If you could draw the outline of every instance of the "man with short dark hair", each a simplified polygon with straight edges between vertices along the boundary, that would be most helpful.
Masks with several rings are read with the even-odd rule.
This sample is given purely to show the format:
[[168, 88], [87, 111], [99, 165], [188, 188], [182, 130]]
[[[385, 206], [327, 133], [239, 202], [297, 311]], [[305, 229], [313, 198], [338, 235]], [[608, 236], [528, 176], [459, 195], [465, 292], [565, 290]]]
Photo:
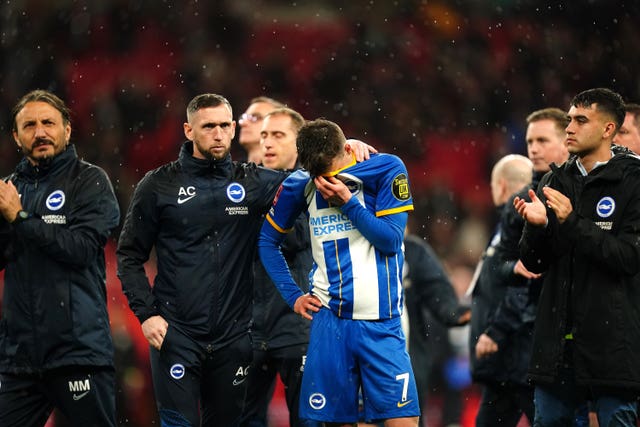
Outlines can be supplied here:
[[[183, 126], [187, 141], [182, 145], [178, 159], [146, 174], [137, 186], [124, 223], [118, 246], [118, 274], [131, 308], [140, 321], [143, 332], [151, 347], [150, 355], [155, 395], [162, 425], [233, 426], [240, 421], [246, 390], [246, 375], [253, 355], [249, 330], [252, 315], [253, 263], [259, 229], [285, 173], [258, 167], [253, 163], [233, 162], [229, 153], [236, 126], [229, 101], [217, 94], [202, 94], [193, 98], [187, 107], [187, 121]], [[158, 272], [152, 288], [143, 267], [155, 246]]]
[[12, 131], [14, 140], [24, 155], [14, 173], [0, 182], [0, 268], [5, 270], [2, 315], [0, 323], [0, 426], [43, 426], [55, 406], [74, 426], [115, 426], [115, 382], [112, 342], [107, 311], [104, 248], [110, 233], [119, 223], [120, 211], [109, 178], [102, 169], [79, 159], [74, 145], [70, 143], [71, 132], [70, 111], [60, 98], [48, 91], [35, 90], [22, 97], [12, 111]]
[[625, 113], [624, 104], [619, 94], [603, 87], [582, 92], [573, 98], [569, 111], [566, 142], [569, 153], [575, 155], [560, 167], [551, 164], [551, 171], [543, 177], [536, 192], [529, 190], [530, 203], [520, 197], [514, 198], [514, 206], [526, 221], [520, 246], [521, 259], [525, 267], [535, 273], [544, 273], [544, 280], [540, 296], [529, 375], [535, 385], [535, 426], [572, 425], [575, 410], [589, 398], [601, 426], [635, 426], [637, 421], [637, 398], [640, 393], [640, 325], [640, 291], [634, 278], [640, 269], [640, 161], [638, 157], [625, 151], [612, 151], [612, 141], [623, 122]]
[[[306, 123], [297, 134], [298, 160], [306, 170], [294, 172], [284, 182], [276, 200], [263, 225], [259, 241], [259, 252], [264, 265], [281, 294], [293, 310], [305, 318], [312, 319], [310, 340], [300, 399], [300, 417], [323, 422], [328, 426], [353, 425], [360, 419], [358, 397], [361, 390], [363, 398], [363, 414], [366, 421], [385, 421], [386, 425], [398, 427], [416, 426], [420, 412], [417, 391], [401, 323], [403, 299], [402, 282], [403, 253], [402, 246], [408, 211], [413, 209], [406, 169], [399, 157], [385, 154], [372, 155], [367, 162], [357, 163], [341, 129], [333, 122], [319, 119]], [[300, 214], [308, 211], [314, 265], [310, 275], [310, 293], [304, 293], [290, 275], [280, 249], [281, 242]]]

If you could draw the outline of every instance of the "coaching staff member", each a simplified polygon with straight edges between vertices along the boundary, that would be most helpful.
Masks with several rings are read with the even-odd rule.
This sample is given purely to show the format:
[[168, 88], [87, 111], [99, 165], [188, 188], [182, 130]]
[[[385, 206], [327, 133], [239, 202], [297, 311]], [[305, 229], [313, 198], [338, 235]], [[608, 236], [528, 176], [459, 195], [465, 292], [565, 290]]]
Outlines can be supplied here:
[[[285, 173], [258, 167], [253, 163], [232, 162], [229, 152], [236, 125], [229, 102], [218, 94], [201, 94], [192, 99], [188, 105], [184, 132], [188, 141], [182, 145], [178, 159], [148, 173], [137, 186], [125, 220], [118, 247], [118, 273], [131, 308], [141, 322], [143, 332], [152, 347], [150, 355], [156, 401], [163, 425], [232, 426], [239, 422], [246, 390], [246, 374], [252, 358], [252, 347], [249, 332], [253, 286], [253, 266], [259, 229]], [[152, 289], [143, 267], [154, 246], [156, 251], [158, 272]]]
[[43, 426], [54, 408], [58, 408], [74, 426], [115, 426], [115, 407], [113, 349], [106, 306], [105, 265], [103, 249], [111, 230], [118, 225], [120, 212], [110, 181], [103, 170], [78, 158], [75, 147], [69, 142], [71, 133], [70, 112], [62, 100], [50, 92], [37, 90], [25, 95], [12, 110], [14, 140], [25, 155], [12, 175], [0, 181], [0, 267], [6, 271], [0, 331], [0, 426]]

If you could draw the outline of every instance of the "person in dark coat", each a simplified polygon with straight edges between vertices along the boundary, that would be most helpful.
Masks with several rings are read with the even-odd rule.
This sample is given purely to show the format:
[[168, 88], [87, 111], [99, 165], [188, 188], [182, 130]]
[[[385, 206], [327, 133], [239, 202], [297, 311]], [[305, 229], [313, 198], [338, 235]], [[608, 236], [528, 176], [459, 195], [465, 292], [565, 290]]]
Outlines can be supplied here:
[[492, 256], [485, 257], [488, 265], [483, 269], [479, 282], [482, 286], [476, 286], [473, 293], [473, 303], [474, 313], [470, 338], [470, 351], [472, 374], [474, 381], [483, 385], [483, 398], [476, 420], [477, 426], [516, 426], [523, 413], [532, 422], [534, 413], [533, 388], [526, 377], [530, 359], [534, 325], [538, 297], [542, 282], [540, 275], [529, 272], [520, 261], [518, 244], [521, 237], [524, 221], [513, 207], [513, 198], [525, 196], [530, 188], [535, 188], [543, 175], [550, 170], [550, 163], [562, 164], [569, 158], [565, 143], [566, 112], [556, 108], [545, 108], [531, 113], [527, 118], [526, 138], [528, 157], [533, 163], [533, 182], [511, 196], [502, 209], [499, 219], [500, 238], [490, 248]]
[[107, 310], [104, 247], [111, 232], [119, 224], [120, 212], [109, 178], [101, 168], [79, 159], [74, 145], [70, 143], [71, 132], [70, 111], [59, 97], [49, 91], [35, 90], [23, 96], [13, 109], [13, 137], [24, 156], [11, 176], [0, 181], [0, 269], [4, 269], [5, 281], [0, 329], [0, 426], [43, 426], [55, 406], [75, 426], [115, 426], [115, 379], [112, 341]]
[[[513, 371], [524, 370], [518, 365], [522, 363], [517, 352], [522, 345], [515, 333], [507, 343], [497, 337], [498, 333], [506, 335], [513, 326], [518, 327], [520, 322], [519, 315], [515, 318], [514, 313], [510, 313], [512, 304], [520, 304], [521, 295], [514, 291], [514, 262], [505, 261], [506, 250], [500, 245], [503, 225], [500, 221], [476, 269], [475, 280], [471, 285], [472, 305], [471, 331], [469, 340], [471, 373], [474, 381], [482, 382], [484, 386], [479, 410], [476, 420], [477, 426], [504, 425], [515, 425], [512, 420], [505, 420], [507, 413], [502, 414], [498, 411], [512, 402], [507, 402], [506, 395], [522, 394], [519, 389], [525, 381], [523, 375], [513, 375]], [[491, 175], [491, 191], [493, 202], [499, 212], [504, 208], [505, 204], [515, 192], [530, 185], [533, 172], [533, 164], [529, 159], [521, 155], [511, 154], [502, 158], [494, 165]], [[514, 418], [521, 413], [512, 412], [509, 418]]]
[[640, 269], [640, 158], [625, 151], [613, 152], [612, 141], [624, 120], [625, 110], [621, 96], [607, 88], [586, 90], [573, 98], [568, 114], [570, 120], [566, 130], [568, 151], [575, 156], [558, 168], [552, 164], [552, 170], [543, 177], [536, 192], [529, 191], [530, 202], [517, 197], [513, 204], [526, 222], [520, 246], [521, 259], [528, 269], [545, 275], [539, 302], [529, 374], [535, 385], [535, 426], [564, 425], [570, 421], [576, 408], [586, 399], [591, 399], [600, 426], [635, 426], [637, 421], [637, 398], [640, 393], [640, 311], [640, 291], [635, 277]]
[[[253, 320], [252, 328], [253, 360], [247, 376], [247, 393], [240, 427], [266, 427], [268, 423], [268, 410], [278, 375], [283, 382], [289, 417], [289, 427], [316, 427], [320, 423], [300, 419], [298, 415], [300, 388], [309, 339], [310, 322], [295, 313], [286, 303], [269, 277], [260, 260], [256, 259], [254, 263]], [[264, 168], [290, 171], [299, 169], [297, 158], [296, 139], [299, 129], [304, 125], [304, 119], [300, 114], [290, 108], [278, 108], [269, 112], [262, 120], [259, 148]], [[298, 217], [291, 232], [287, 234], [283, 242], [282, 251], [290, 270], [296, 281], [308, 291], [308, 278], [313, 262], [307, 217], [303, 214]]]
[[405, 251], [405, 260], [403, 276], [403, 285], [405, 292], [406, 315], [408, 319], [408, 329], [406, 333], [411, 361], [414, 371], [421, 407], [422, 418], [426, 418], [427, 412], [427, 395], [429, 387], [429, 376], [434, 360], [434, 349], [437, 345], [432, 338], [433, 330], [439, 327], [451, 327], [462, 326], [468, 323], [470, 318], [470, 308], [460, 304], [457, 296], [444, 268], [433, 249], [426, 241], [414, 234], [406, 234], [404, 239]]

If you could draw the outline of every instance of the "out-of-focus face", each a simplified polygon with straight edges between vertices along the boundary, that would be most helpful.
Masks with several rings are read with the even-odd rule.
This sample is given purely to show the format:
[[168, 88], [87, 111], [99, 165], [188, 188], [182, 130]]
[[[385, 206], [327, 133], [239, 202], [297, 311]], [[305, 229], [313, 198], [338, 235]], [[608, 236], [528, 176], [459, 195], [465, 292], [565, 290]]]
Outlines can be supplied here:
[[526, 136], [527, 150], [529, 159], [533, 162], [533, 168], [535, 172], [545, 172], [550, 170], [550, 163], [563, 164], [568, 158], [569, 154], [565, 143], [566, 135], [565, 131], [559, 131], [554, 121], [550, 119], [544, 119], [529, 123], [527, 129]]
[[53, 157], [64, 151], [69, 142], [71, 127], [69, 123], [64, 123], [62, 115], [56, 108], [46, 102], [36, 101], [27, 103], [17, 114], [15, 119], [16, 129], [13, 133], [14, 140], [23, 153], [33, 165], [45, 159]]
[[587, 108], [583, 107], [571, 106], [568, 114], [570, 121], [566, 128], [567, 136], [566, 142], [569, 153], [578, 155], [581, 158], [591, 154], [602, 148], [603, 141], [607, 133], [611, 131], [610, 126], [613, 122], [610, 119], [596, 109], [596, 104], [593, 104]]
[[613, 140], [614, 143], [628, 148], [640, 155], [640, 128], [636, 125], [635, 114], [627, 112], [623, 123]]
[[291, 117], [285, 114], [268, 115], [264, 120], [262, 126], [260, 143], [262, 150], [262, 160], [263, 166], [273, 169], [294, 169], [297, 158], [297, 152], [296, 143], [297, 131], [293, 129]]
[[201, 108], [189, 116], [188, 122], [183, 125], [186, 138], [193, 142], [194, 147], [193, 152], [194, 157], [202, 159], [212, 159], [219, 160], [227, 156], [230, 150], [231, 142], [235, 134], [235, 121], [233, 121], [231, 112], [225, 104], [214, 107]]
[[260, 142], [260, 134], [263, 120], [267, 113], [271, 112], [275, 107], [269, 103], [263, 102], [256, 102], [249, 106], [238, 122], [240, 127], [239, 142], [245, 150], [249, 151], [257, 147]]
[[491, 173], [490, 187], [492, 199], [494, 206], [499, 206], [505, 203], [502, 199], [506, 187], [506, 183], [502, 177], [498, 177], [496, 173]]

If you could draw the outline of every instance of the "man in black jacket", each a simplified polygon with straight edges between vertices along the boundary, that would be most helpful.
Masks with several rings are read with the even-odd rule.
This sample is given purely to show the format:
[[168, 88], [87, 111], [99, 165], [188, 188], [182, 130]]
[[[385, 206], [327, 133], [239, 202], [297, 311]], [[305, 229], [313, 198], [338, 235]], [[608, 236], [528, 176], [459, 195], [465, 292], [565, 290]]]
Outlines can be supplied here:
[[612, 151], [612, 141], [624, 119], [625, 111], [622, 98], [610, 89], [599, 88], [585, 91], [573, 98], [568, 115], [570, 121], [566, 129], [568, 151], [576, 155], [560, 167], [552, 166], [552, 170], [543, 177], [536, 192], [529, 191], [531, 202], [516, 197], [513, 204], [526, 222], [520, 246], [522, 261], [529, 270], [545, 275], [539, 302], [529, 374], [535, 384], [535, 426], [568, 425], [575, 410], [586, 398], [591, 400], [601, 426], [635, 426], [637, 418], [636, 400], [640, 392], [640, 315], [638, 310], [640, 294], [635, 277], [640, 268], [640, 159], [626, 151]]
[[[151, 347], [150, 354], [155, 395], [161, 420], [168, 425], [232, 426], [239, 422], [246, 390], [246, 375], [253, 355], [249, 333], [253, 279], [253, 262], [259, 228], [285, 173], [261, 168], [252, 163], [232, 162], [229, 152], [236, 125], [229, 102], [218, 94], [203, 94], [194, 97], [188, 105], [184, 132], [188, 141], [183, 144], [178, 159], [146, 174], [135, 190], [124, 224], [117, 249], [119, 277], [131, 308], [141, 323], [143, 332]], [[152, 288], [145, 273], [144, 264], [155, 246], [158, 272]]]
[[[421, 409], [421, 419], [427, 419], [427, 397], [430, 384], [429, 376], [434, 360], [434, 351], [437, 344], [431, 336], [436, 328], [444, 326], [449, 327], [462, 326], [468, 323], [471, 315], [469, 307], [460, 305], [457, 295], [437, 255], [429, 244], [417, 235], [411, 234], [405, 234], [404, 245], [405, 260], [403, 274], [403, 287], [405, 291], [405, 301], [406, 309], [403, 313], [403, 318], [408, 344], [408, 348], [415, 377]], [[437, 320], [441, 324], [434, 324]]]
[[480, 277], [473, 293], [473, 318], [470, 339], [470, 353], [473, 380], [483, 384], [483, 395], [476, 421], [476, 426], [516, 426], [523, 412], [532, 423], [534, 413], [533, 390], [527, 379], [527, 371], [531, 354], [532, 336], [538, 297], [541, 285], [540, 275], [529, 272], [519, 259], [518, 243], [521, 237], [524, 220], [513, 208], [513, 198], [525, 196], [530, 188], [535, 188], [543, 175], [550, 170], [550, 163], [560, 165], [568, 159], [568, 153], [565, 143], [567, 118], [565, 112], [557, 108], [545, 108], [531, 113], [527, 118], [526, 140], [528, 156], [533, 164], [533, 182], [510, 197], [500, 211], [499, 222], [500, 235], [487, 252]]
[[[267, 412], [278, 373], [283, 383], [289, 415], [289, 427], [308, 426], [316, 426], [317, 422], [299, 419], [298, 414], [300, 387], [309, 338], [310, 321], [296, 314], [288, 306], [269, 277], [259, 259], [256, 259], [254, 265], [255, 272], [252, 333], [253, 343], [253, 360], [248, 376], [248, 388], [242, 425], [252, 427], [268, 426]], [[263, 118], [260, 139], [261, 158], [264, 166], [271, 169], [292, 171], [298, 169], [296, 139], [299, 130], [304, 123], [303, 117], [294, 110], [287, 108], [279, 108], [270, 112]], [[282, 250], [290, 270], [296, 281], [308, 290], [308, 278], [313, 262], [308, 221], [305, 215], [301, 215], [296, 222], [292, 231], [288, 233], [283, 243]]]
[[79, 159], [74, 146], [70, 144], [71, 127], [69, 110], [61, 99], [48, 91], [36, 90], [25, 95], [12, 110], [13, 138], [25, 156], [11, 176], [0, 182], [0, 267], [6, 271], [0, 331], [0, 426], [43, 426], [55, 406], [76, 426], [115, 426], [115, 386], [112, 345], [106, 301], [104, 246], [110, 233], [119, 223], [119, 208], [110, 182], [104, 170]]

